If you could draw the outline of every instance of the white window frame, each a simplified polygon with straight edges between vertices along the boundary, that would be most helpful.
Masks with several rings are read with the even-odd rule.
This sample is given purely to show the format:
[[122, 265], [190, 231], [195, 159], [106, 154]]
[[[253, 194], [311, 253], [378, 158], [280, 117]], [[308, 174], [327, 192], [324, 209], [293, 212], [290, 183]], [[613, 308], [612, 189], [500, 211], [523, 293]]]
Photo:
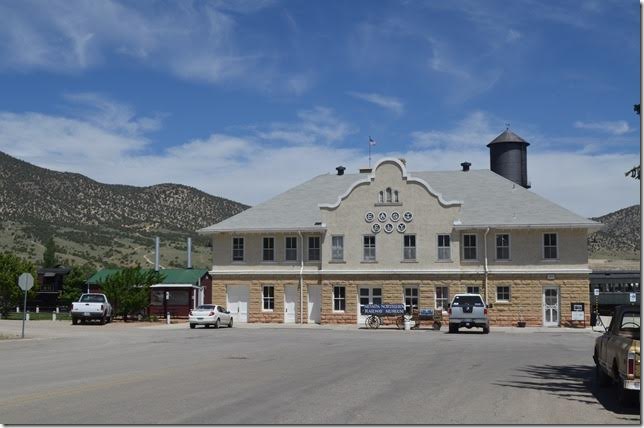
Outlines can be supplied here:
[[[287, 261], [298, 261], [298, 247], [299, 245], [297, 236], [286, 236], [284, 239], [284, 260]], [[288, 244], [287, 244], [289, 239], [294, 239], [295, 244], [295, 248], [288, 248]], [[295, 258], [293, 259], [288, 258], [288, 251], [290, 250], [294, 250], [295, 252]]]
[[[339, 262], [340, 261], [344, 261], [344, 235], [332, 235], [331, 240], [331, 261]], [[340, 253], [341, 257], [336, 259], [334, 251], [336, 247], [334, 244], [334, 239], [337, 239], [335, 238], [340, 238], [342, 244], [339, 248]]]
[[[262, 312], [274, 312], [275, 306], [275, 285], [262, 285]], [[272, 295], [267, 295], [266, 291], [272, 289]], [[270, 304], [267, 306], [273, 306], [266, 309], [266, 303]]]
[[[346, 312], [346, 286], [342, 285], [334, 285], [333, 287], [332, 298], [332, 308], [334, 313], [342, 313]], [[340, 289], [340, 288], [344, 290], [343, 294], [345, 294], [342, 296], [336, 296], [336, 289]], [[336, 309], [336, 302], [342, 302], [344, 307], [344, 309]]]
[[[440, 309], [445, 310], [448, 304], [450, 303], [449, 298], [449, 286], [444, 286], [440, 285], [442, 286], [435, 286], [434, 289], [434, 305], [435, 309]], [[444, 295], [439, 299], [444, 302], [444, 304], [440, 306], [438, 304], [439, 300], [437, 291], [440, 287], [441, 291], [441, 294], [443, 294], [443, 291], [446, 291], [446, 296]]]
[[[271, 236], [264, 236], [260, 239], [262, 239], [262, 262], [274, 262], [275, 260], [275, 237]], [[272, 244], [273, 244], [272, 248], [272, 252], [273, 256], [272, 259], [265, 259], [265, 252], [267, 248], [266, 249], [264, 240], [266, 239], [272, 239]]]
[[[417, 259], [417, 249], [416, 234], [404, 234], [403, 237], [403, 261], [416, 261]], [[405, 238], [407, 237], [413, 237], [414, 245], [409, 247], [405, 245]], [[409, 258], [406, 257], [406, 250], [408, 249], [413, 250], [413, 256], [415, 257]]]
[[[512, 294], [510, 285], [497, 285], [496, 288], [495, 297], [495, 301], [498, 303], [510, 303], [511, 301]], [[499, 289], [502, 288], [507, 288], [507, 299], [499, 299]]]
[[[462, 236], [462, 260], [466, 262], [472, 262], [477, 261], [479, 260], [478, 255], [479, 255], [478, 250], [478, 245], [479, 241], [478, 238], [478, 234], [474, 233], [463, 233]], [[468, 236], [474, 236], [475, 238], [475, 245], [474, 247], [468, 246], [466, 247], [465, 243], [465, 237]], [[465, 258], [465, 251], [467, 247], [467, 249], [468, 249], [474, 248], [475, 256], [477, 257], [473, 258]]]
[[[307, 260], [310, 261], [321, 261], [321, 237], [319, 236], [308, 236], [307, 239]], [[316, 260], [311, 258], [311, 253], [312, 247], [310, 246], [312, 238], [313, 239], [317, 239], [317, 245], [318, 243], [317, 252], [317, 256]]]
[[[466, 289], [467, 294], [480, 294], [480, 286], [467, 286]], [[473, 289], [477, 289], [475, 293]]]
[[[511, 235], [508, 233], [498, 233], [500, 234], [495, 234], [495, 260], [498, 261], [511, 261]], [[508, 243], [507, 247], [508, 253], [508, 257], [506, 258], [498, 258], [498, 250], [501, 248], [507, 248], [504, 246], [498, 246], [498, 240], [497, 242], [498, 237], [503, 235], [507, 235], [508, 239]]]
[[[446, 233], [441, 233], [443, 234], [437, 234], [436, 236], [437, 252], [437, 260], [440, 261], [451, 261], [451, 235]], [[442, 237], [446, 237], [445, 236], [447, 237], [449, 241], [449, 245], [447, 246], [441, 246], [439, 241], [441, 236]], [[448, 254], [448, 258], [442, 258], [440, 257], [441, 249], [447, 249]]]
[[[231, 239], [231, 248], [232, 252], [231, 257], [231, 261], [234, 263], [240, 263], [244, 262], [245, 258], [245, 238], [242, 236], [233, 236]], [[241, 239], [241, 254], [242, 256], [241, 260], [236, 260], [235, 257], [235, 240], [237, 239]]]
[[[542, 259], [545, 261], [558, 261], [559, 259], [559, 237], [557, 232], [544, 232], [542, 235], [541, 239], [542, 255]], [[545, 236], [547, 235], [555, 235], [556, 243], [554, 247], [556, 252], [556, 257], [554, 258], [545, 258], [546, 254]], [[551, 245], [547, 248], [552, 248], [553, 246]]]
[[[403, 287], [403, 303], [405, 306], [405, 310], [407, 313], [407, 298], [409, 297], [411, 301], [416, 300], [416, 309], [420, 309], [420, 297], [419, 286], [417, 285], [406, 285], [404, 286]], [[407, 290], [413, 290], [411, 289], [416, 289], [416, 294], [414, 297], [412, 291], [412, 295], [408, 296], [407, 294]]]
[[[377, 255], [376, 250], [376, 235], [372, 234], [362, 235], [363, 245], [362, 244], [363, 252], [363, 256], [362, 260], [365, 262], [374, 262], [378, 259], [376, 259]], [[366, 245], [365, 238], [373, 238], [373, 247], [367, 247]], [[373, 249], [373, 254], [372, 258], [367, 258], [366, 250], [368, 249]]]

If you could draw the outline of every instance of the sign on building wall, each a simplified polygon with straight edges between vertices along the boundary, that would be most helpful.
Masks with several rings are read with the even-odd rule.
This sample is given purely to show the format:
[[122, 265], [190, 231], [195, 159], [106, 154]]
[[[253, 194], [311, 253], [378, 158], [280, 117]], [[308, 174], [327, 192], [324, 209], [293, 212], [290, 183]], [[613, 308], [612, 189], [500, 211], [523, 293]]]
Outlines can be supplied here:
[[368, 305], [361, 306], [361, 315], [399, 315], [404, 314], [405, 310], [405, 304], [370, 304]]
[[572, 320], [575, 321], [583, 321], [584, 319], [584, 305], [583, 301], [578, 303], [571, 303]]

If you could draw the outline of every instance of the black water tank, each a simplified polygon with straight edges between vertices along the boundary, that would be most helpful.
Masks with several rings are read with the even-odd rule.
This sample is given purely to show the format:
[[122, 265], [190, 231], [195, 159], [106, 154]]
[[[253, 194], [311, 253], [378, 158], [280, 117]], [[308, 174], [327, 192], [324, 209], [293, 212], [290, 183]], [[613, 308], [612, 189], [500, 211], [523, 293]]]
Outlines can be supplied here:
[[507, 129], [486, 146], [490, 148], [490, 169], [494, 172], [520, 185], [525, 188], [530, 188], [527, 177], [527, 146], [530, 144], [514, 133]]

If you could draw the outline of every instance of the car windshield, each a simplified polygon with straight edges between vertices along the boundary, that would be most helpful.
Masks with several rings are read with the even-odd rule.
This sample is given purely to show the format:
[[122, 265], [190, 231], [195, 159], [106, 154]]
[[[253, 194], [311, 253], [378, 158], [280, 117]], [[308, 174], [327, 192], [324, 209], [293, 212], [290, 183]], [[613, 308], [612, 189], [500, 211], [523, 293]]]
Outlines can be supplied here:
[[455, 296], [454, 300], [452, 304], [454, 306], [459, 306], [467, 304], [477, 306], [482, 306], [484, 305], [482, 300], [480, 296], [470, 295], [464, 295], [458, 296], [459, 295]]
[[95, 303], [104, 303], [105, 301], [105, 297], [101, 295], [84, 295], [80, 297], [80, 302]]
[[215, 306], [213, 305], [201, 305], [197, 307], [197, 310], [214, 310], [215, 308]]

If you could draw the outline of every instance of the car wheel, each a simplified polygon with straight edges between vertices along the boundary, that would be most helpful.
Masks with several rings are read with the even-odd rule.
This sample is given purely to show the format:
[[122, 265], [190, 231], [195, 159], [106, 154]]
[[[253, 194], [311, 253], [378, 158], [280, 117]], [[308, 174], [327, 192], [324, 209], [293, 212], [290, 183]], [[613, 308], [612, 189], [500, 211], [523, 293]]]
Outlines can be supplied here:
[[489, 330], [489, 326], [484, 326], [483, 329], [483, 333], [485, 334], [489, 334], [490, 328]]
[[106, 317], [104, 316], [102, 316], [99, 321], [100, 325], [102, 325], [106, 324]]
[[190, 323], [190, 327], [191, 329], [195, 329], [196, 328], [196, 324], [192, 323]]
[[441, 326], [441, 323], [437, 322], [439, 321], [434, 321], [432, 325], [432, 329], [435, 330], [440, 330]]
[[73, 325], [77, 325], [78, 323], [78, 319], [74, 317], [72, 317], [72, 323]]
[[228, 327], [231, 328], [233, 327], [233, 319], [231, 316], [228, 324]]
[[218, 329], [219, 327], [220, 322], [219, 318], [215, 321], [214, 328]]
[[449, 327], [449, 333], [454, 334], [454, 333], [458, 333], [458, 327], [456, 325], [452, 324], [450, 324]]
[[600, 366], [599, 363], [596, 363], [595, 370], [596, 381], [600, 387], [605, 387], [611, 384], [611, 378], [606, 374]]

